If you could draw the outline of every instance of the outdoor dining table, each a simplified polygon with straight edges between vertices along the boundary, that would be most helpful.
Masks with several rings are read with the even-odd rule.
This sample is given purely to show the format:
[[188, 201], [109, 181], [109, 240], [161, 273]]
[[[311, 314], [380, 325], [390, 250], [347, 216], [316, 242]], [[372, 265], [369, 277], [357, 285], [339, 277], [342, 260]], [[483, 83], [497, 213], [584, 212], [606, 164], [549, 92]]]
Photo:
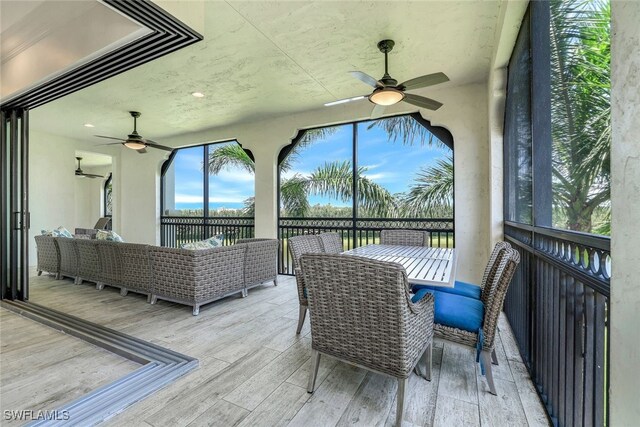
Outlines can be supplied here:
[[415, 284], [424, 284], [434, 286], [453, 287], [455, 283], [456, 263], [457, 259], [455, 249], [449, 248], [371, 244], [342, 252], [346, 255], [354, 255], [384, 261], [400, 263], [405, 269], [410, 283]]

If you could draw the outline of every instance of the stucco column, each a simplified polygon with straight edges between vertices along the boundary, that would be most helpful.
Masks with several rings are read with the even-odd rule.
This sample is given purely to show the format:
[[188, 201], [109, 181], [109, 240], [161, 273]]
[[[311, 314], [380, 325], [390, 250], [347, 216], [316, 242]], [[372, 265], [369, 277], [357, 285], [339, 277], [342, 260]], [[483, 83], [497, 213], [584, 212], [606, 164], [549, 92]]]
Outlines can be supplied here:
[[116, 195], [118, 201], [117, 212], [118, 220], [114, 224], [114, 231], [121, 235], [126, 242], [143, 243], [155, 245], [159, 244], [160, 200], [160, 166], [167, 156], [166, 152], [160, 150], [148, 149], [146, 154], [142, 155], [130, 149], [122, 149], [119, 163], [114, 174], [114, 182], [117, 178], [117, 188], [119, 195]]
[[268, 132], [265, 132], [264, 127], [257, 127], [253, 129], [245, 129], [245, 135], [238, 139], [244, 148], [252, 151], [255, 161], [255, 236], [262, 238], [277, 238], [277, 224], [278, 210], [277, 197], [278, 191], [277, 168], [277, 160], [281, 149], [290, 143], [297, 130], [288, 123], [284, 123], [280, 126], [270, 125]]
[[612, 94], [611, 200], [612, 206], [612, 229], [611, 252], [612, 257], [610, 351], [610, 425], [615, 426], [626, 426], [637, 425], [640, 418], [639, 392], [640, 376], [640, 347], [638, 343], [640, 323], [640, 136], [640, 72], [640, 1], [611, 1], [612, 19]]

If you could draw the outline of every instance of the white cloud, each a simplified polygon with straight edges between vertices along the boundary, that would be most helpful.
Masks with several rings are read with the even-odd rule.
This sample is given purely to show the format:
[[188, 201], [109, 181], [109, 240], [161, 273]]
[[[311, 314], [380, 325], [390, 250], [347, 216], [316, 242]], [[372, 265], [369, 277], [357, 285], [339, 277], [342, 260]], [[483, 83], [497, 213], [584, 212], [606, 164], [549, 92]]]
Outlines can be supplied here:
[[223, 181], [230, 182], [254, 182], [254, 175], [244, 170], [237, 168], [227, 169], [221, 171], [216, 175], [212, 175], [213, 179], [219, 179]]

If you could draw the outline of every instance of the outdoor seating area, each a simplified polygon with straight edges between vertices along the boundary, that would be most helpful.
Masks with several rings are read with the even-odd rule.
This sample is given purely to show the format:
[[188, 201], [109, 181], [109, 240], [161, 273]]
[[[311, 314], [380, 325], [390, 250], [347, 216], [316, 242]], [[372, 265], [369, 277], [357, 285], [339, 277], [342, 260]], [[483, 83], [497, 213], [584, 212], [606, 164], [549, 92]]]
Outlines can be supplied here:
[[39, 276], [43, 271], [53, 274], [57, 279], [67, 277], [73, 279], [75, 284], [81, 284], [86, 281], [95, 283], [96, 289], [100, 290], [107, 286], [119, 288], [122, 296], [126, 296], [129, 291], [147, 295], [150, 303], [155, 304], [158, 299], [182, 303], [193, 307], [193, 316], [198, 315], [200, 306], [236, 293], [246, 297], [249, 288], [268, 282], [277, 283], [277, 255], [279, 243], [276, 239], [244, 239], [231, 246], [197, 250], [164, 248], [141, 244], [48, 236], [36, 236], [38, 261], [37, 266]]

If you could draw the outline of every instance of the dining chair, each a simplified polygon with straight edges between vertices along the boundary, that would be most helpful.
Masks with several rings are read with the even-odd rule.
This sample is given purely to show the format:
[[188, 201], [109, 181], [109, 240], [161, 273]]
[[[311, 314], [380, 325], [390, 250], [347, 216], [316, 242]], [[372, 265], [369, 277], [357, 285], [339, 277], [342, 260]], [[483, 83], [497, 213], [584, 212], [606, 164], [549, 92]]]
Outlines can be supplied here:
[[360, 257], [331, 254], [306, 254], [301, 257], [302, 271], [308, 294], [311, 328], [312, 363], [308, 385], [308, 392], [313, 394], [321, 355], [326, 355], [368, 370], [396, 378], [398, 383], [396, 425], [401, 427], [404, 408], [408, 377], [421, 359], [425, 365], [424, 378], [431, 380], [431, 366], [434, 302], [428, 295], [417, 303], [411, 301], [405, 268], [398, 264]]
[[322, 233], [317, 235], [320, 239], [321, 243], [323, 247], [324, 253], [338, 254], [344, 251], [342, 238], [340, 234], [335, 232], [329, 233]]
[[495, 357], [495, 340], [498, 320], [510, 282], [520, 261], [519, 252], [509, 247], [498, 265], [494, 277], [483, 291], [486, 295], [484, 301], [459, 295], [427, 289], [421, 289], [412, 299], [415, 303], [425, 296], [431, 294], [435, 298], [434, 320], [435, 324], [434, 328], [435, 336], [450, 341], [476, 349], [476, 362], [480, 362], [482, 373], [486, 376], [491, 394], [497, 395], [492, 374], [492, 362], [496, 362]]
[[307, 291], [306, 290], [303, 276], [301, 271], [300, 259], [303, 254], [310, 253], [323, 253], [324, 249], [320, 238], [316, 235], [301, 235], [288, 238], [287, 243], [292, 259], [296, 281], [299, 301], [299, 316], [296, 334], [300, 334], [302, 328], [304, 323], [308, 307]]
[[415, 294], [421, 289], [430, 289], [460, 295], [477, 299], [484, 301], [487, 295], [483, 295], [483, 291], [492, 280], [496, 272], [498, 266], [506, 250], [511, 247], [509, 243], [503, 241], [496, 243], [485, 268], [482, 280], [480, 285], [455, 280], [454, 287], [433, 286], [418, 284], [412, 286], [412, 290]]
[[380, 244], [389, 245], [414, 246], [430, 246], [429, 233], [425, 231], [401, 229], [395, 229], [391, 230], [382, 230], [380, 236]]

